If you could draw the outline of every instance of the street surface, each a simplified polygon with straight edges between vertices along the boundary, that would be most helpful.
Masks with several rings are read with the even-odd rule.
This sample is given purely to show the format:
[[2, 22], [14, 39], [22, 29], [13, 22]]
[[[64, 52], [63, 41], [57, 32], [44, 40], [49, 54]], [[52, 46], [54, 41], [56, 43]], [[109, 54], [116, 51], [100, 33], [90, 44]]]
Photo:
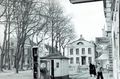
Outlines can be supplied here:
[[[96, 79], [96, 77], [92, 76], [91, 78], [88, 71], [80, 73], [74, 75], [70, 75], [70, 78], [73, 79]], [[113, 77], [108, 76], [112, 73], [104, 72], [103, 71], [103, 75], [104, 79], [113, 79]]]
[[[33, 74], [32, 70], [28, 70], [26, 71], [20, 71], [19, 74], [16, 74], [15, 71], [10, 71], [0, 72], [0, 79], [33, 79]], [[90, 77], [89, 72], [81, 72], [83, 73], [73, 74], [75, 75], [70, 75], [71, 78], [69, 79], [96, 79], [96, 77], [92, 76], [94, 77]], [[113, 77], [109, 77], [109, 74], [111, 74], [107, 72], [103, 72], [104, 79], [113, 79]]]
[[0, 72], [0, 79], [33, 79], [33, 74], [32, 70], [28, 70], [26, 71], [20, 71], [19, 74], [16, 74], [15, 71], [10, 71]]

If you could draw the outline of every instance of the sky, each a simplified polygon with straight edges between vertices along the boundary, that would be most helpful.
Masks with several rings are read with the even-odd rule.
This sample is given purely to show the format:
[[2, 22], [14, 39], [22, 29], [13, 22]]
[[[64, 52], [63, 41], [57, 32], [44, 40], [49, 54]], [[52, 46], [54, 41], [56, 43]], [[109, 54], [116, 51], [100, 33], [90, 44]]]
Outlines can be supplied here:
[[[104, 27], [105, 23], [104, 11], [103, 7], [103, 3], [102, 1], [94, 2], [85, 3], [77, 4], [72, 4], [68, 1], [70, 0], [59, 0], [59, 2], [63, 8], [65, 15], [72, 17], [71, 21], [74, 26], [75, 31], [78, 39], [82, 33], [83, 37], [85, 37], [83, 38], [89, 41], [93, 40], [94, 41], [95, 41], [95, 37], [101, 37], [102, 35], [102, 28]], [[3, 34], [4, 32], [2, 25], [0, 25], [0, 42], [3, 38]]]
[[78, 38], [79, 38], [81, 34], [83, 35], [84, 39], [88, 40], [89, 41], [93, 40], [94, 41], [95, 41], [95, 37], [101, 37], [102, 35], [102, 30], [105, 25], [105, 21], [104, 12], [103, 3], [102, 1], [94, 2], [85, 3], [77, 4], [72, 4], [68, 1], [70, 0], [60, 0], [60, 3], [64, 9], [65, 13], [65, 15], [67, 15], [71, 17], [72, 17], [72, 18], [71, 22], [73, 23], [76, 34]]

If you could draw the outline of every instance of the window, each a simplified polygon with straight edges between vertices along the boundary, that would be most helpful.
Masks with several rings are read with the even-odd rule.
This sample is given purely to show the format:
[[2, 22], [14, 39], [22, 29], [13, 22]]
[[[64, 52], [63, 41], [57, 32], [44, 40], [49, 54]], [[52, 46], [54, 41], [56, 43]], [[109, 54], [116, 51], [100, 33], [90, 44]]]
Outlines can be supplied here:
[[81, 59], [82, 57], [81, 61], [82, 59], [82, 65], [86, 65], [86, 56], [82, 56]]
[[83, 45], [83, 42], [78, 42], [77, 45]]
[[82, 48], [82, 54], [85, 54], [85, 48]]
[[91, 48], [88, 48], [88, 54], [91, 54]]
[[12, 47], [11, 51], [12, 55], [14, 53], [14, 49]]
[[110, 8], [106, 8], [107, 13], [108, 12], [111, 12], [111, 9]]
[[14, 46], [14, 44], [15, 43], [11, 42], [11, 46]]
[[56, 63], [56, 68], [59, 68], [59, 62]]
[[76, 51], [76, 55], [79, 55], [79, 48], [77, 48]]
[[73, 64], [73, 58], [74, 57], [70, 58], [70, 64]]
[[111, 3], [107, 3], [106, 6], [107, 7], [111, 7]]
[[111, 13], [106, 13], [106, 17], [110, 17], [111, 15]]
[[73, 49], [70, 49], [70, 55], [73, 55]]
[[92, 57], [88, 57], [88, 62], [91, 63], [92, 63]]
[[79, 57], [76, 57], [76, 64], [79, 64]]

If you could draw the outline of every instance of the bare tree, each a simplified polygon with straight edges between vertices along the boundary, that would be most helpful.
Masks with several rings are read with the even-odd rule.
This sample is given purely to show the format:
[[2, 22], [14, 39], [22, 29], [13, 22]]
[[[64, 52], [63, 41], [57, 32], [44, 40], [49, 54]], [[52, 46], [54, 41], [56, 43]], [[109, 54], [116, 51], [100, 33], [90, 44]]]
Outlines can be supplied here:
[[3, 11], [1, 11], [0, 16], [0, 18], [4, 16], [5, 13], [7, 8], [6, 9], [7, 5], [3, 3], [7, 1], [3, 0], [0, 0], [0, 7], [1, 7]]
[[[1, 16], [5, 16], [5, 21], [4, 39], [3, 44], [0, 48], [2, 50], [1, 57], [1, 70], [3, 69], [4, 63], [7, 63], [8, 65], [8, 69], [12, 68], [11, 67], [10, 62], [11, 61], [13, 60], [10, 60], [10, 42], [11, 32], [16, 33], [15, 37], [17, 38], [15, 58], [14, 61], [14, 66], [16, 69], [16, 73], [18, 73], [20, 68], [21, 69], [23, 70], [23, 68], [25, 61], [25, 42], [29, 39], [31, 45], [31, 49], [34, 44], [33, 45], [33, 40], [36, 36], [37, 43], [35, 44], [38, 45], [44, 40], [49, 38], [50, 37], [52, 37], [51, 42], [52, 40], [52, 53], [54, 53], [53, 50], [53, 46], [56, 46], [56, 50], [58, 50], [59, 47], [59, 52], [60, 51], [62, 47], [64, 51], [64, 49], [74, 35], [73, 29], [70, 24], [70, 18], [66, 16], [64, 16], [62, 8], [59, 4], [58, 2], [55, 2], [51, 0], [48, 0], [48, 2], [39, 1], [35, 0], [3, 0], [3, 2], [0, 2], [0, 5], [5, 6], [5, 7]], [[29, 51], [28, 55], [31, 57], [28, 59], [28, 63], [30, 67], [30, 62], [32, 58], [32, 55], [30, 51]], [[46, 35], [48, 36], [50, 36], [46, 38]], [[5, 4], [2, 4], [3, 3]], [[58, 45], [59, 43], [59, 46]]]
[[[24, 57], [25, 57], [24, 54], [25, 56], [24, 52], [24, 48], [26, 39], [27, 39], [31, 36], [37, 33], [38, 32], [40, 32], [46, 25], [48, 21], [47, 17], [45, 15], [41, 14], [41, 10], [43, 10], [40, 8], [43, 8], [43, 5], [38, 7], [37, 5], [36, 7], [37, 3], [38, 2], [33, 2], [33, 0], [21, 0], [23, 1], [19, 0], [21, 1], [18, 0], [18, 3], [17, 1], [15, 5], [16, 13], [14, 15], [16, 23], [15, 27], [18, 27], [16, 28], [17, 42], [17, 51], [15, 56], [16, 60], [15, 59], [16, 65], [15, 63], [16, 71], [18, 74], [18, 70], [19, 68], [23, 69], [24, 61], [25, 60]], [[22, 63], [21, 64], [21, 65], [18, 64]]]
[[4, 29], [5, 27], [4, 33], [4, 37], [3, 44], [1, 48], [2, 51], [1, 56], [1, 71], [4, 71], [2, 69], [4, 64], [5, 67], [7, 63], [8, 65], [8, 69], [12, 68], [10, 66], [10, 55], [9, 57], [10, 53], [9, 55], [10, 43], [10, 29], [11, 21], [10, 23], [11, 18], [10, 20], [12, 13], [11, 6], [12, 6], [9, 0], [4, 0], [6, 1], [2, 1], [1, 5], [4, 6], [4, 10], [5, 8], [3, 15], [0, 17], [4, 17], [5, 21], [4, 22]]
[[[59, 48], [60, 53], [61, 51], [61, 46], [63, 49], [64, 50], [66, 46], [75, 36], [74, 31], [72, 30], [74, 30], [70, 23], [71, 23], [71, 17], [65, 16], [63, 12], [63, 10], [59, 3], [56, 1], [56, 2], [51, 0], [49, 1], [48, 2], [47, 11], [49, 18], [49, 24], [50, 22], [49, 27], [52, 28], [48, 31], [50, 31], [49, 33], [51, 34], [49, 34], [52, 38], [52, 48], [55, 47], [56, 47], [56, 52], [58, 49]], [[58, 45], [59, 43], [59, 47]], [[54, 51], [53, 52], [54, 54]]]
[[59, 46], [60, 50], [62, 46], [63, 54], [64, 56], [65, 54], [65, 49], [68, 44], [74, 39], [76, 38], [76, 36], [74, 32], [74, 30], [72, 26], [66, 26], [68, 27], [64, 28], [64, 31], [63, 29], [59, 37], [59, 44], [60, 48]]

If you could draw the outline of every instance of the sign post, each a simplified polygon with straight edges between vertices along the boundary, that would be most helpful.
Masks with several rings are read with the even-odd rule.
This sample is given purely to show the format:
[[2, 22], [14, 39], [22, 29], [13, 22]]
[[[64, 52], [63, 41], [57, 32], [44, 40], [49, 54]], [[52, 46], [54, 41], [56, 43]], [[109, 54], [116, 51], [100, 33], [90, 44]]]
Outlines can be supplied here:
[[38, 79], [38, 55], [37, 50], [38, 52], [38, 47], [34, 47], [32, 48], [33, 56], [33, 79]]

